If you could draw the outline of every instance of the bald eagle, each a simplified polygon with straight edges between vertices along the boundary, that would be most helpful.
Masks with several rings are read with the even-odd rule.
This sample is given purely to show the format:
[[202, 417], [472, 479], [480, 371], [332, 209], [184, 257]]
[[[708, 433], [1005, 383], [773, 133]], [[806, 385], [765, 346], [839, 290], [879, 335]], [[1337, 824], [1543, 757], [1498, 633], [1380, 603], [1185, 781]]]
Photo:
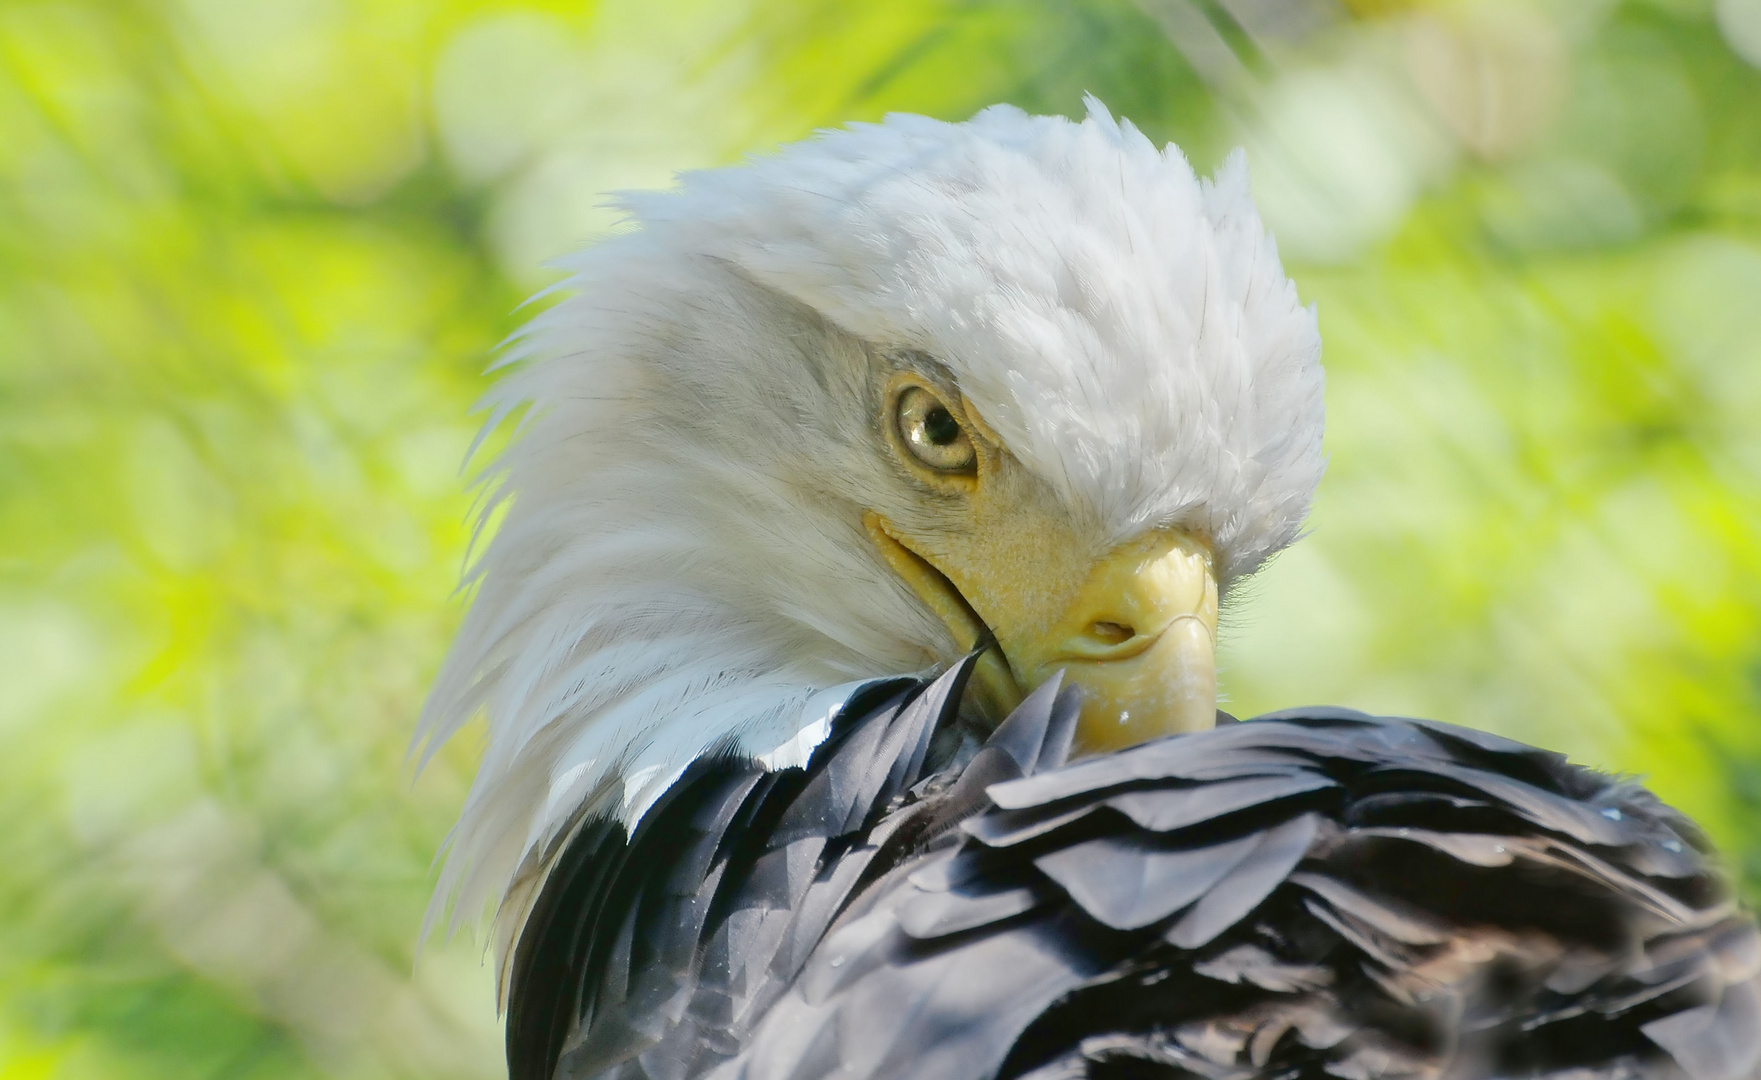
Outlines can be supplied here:
[[1320, 338], [1252, 204], [1239, 152], [1208, 180], [1093, 102], [1080, 123], [996, 106], [959, 125], [907, 115], [830, 132], [738, 167], [684, 175], [674, 191], [623, 196], [633, 228], [567, 260], [567, 298], [534, 319], [507, 352], [489, 423], [521, 417], [484, 515], [499, 522], [471, 577], [476, 595], [422, 720], [429, 751], [479, 714], [489, 737], [436, 893], [464, 914], [492, 904], [512, 1076], [797, 1080], [820, 1077], [1678, 1076], [1740, 1078], [1761, 1062], [1761, 944], [1693, 826], [1641, 789], [1512, 742], [1457, 728], [1316, 708], [1236, 723], [1215, 708], [1218, 613], [1233, 586], [1298, 537], [1323, 466]]

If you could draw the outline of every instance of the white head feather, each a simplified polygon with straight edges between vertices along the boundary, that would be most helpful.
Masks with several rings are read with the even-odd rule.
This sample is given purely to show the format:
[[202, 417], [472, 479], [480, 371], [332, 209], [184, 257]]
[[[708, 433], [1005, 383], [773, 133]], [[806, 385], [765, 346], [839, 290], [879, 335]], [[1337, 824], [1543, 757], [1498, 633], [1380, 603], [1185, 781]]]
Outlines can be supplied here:
[[683, 175], [676, 191], [624, 196], [635, 229], [566, 260], [568, 298], [531, 322], [505, 361], [490, 423], [529, 407], [487, 514], [505, 503], [506, 516], [472, 574], [477, 597], [431, 696], [420, 733], [431, 749], [481, 710], [488, 722], [487, 752], [456, 829], [437, 900], [457, 891], [460, 913], [501, 898], [504, 937], [516, 931], [553, 846], [586, 810], [639, 814], [691, 759], [720, 743], [758, 754], [795, 744], [813, 693], [849, 680], [924, 670], [956, 658], [950, 634], [880, 558], [860, 524], [864, 509], [907, 515], [914, 489], [888, 457], [879, 427], [879, 370], [925, 363], [953, 382], [1097, 550], [1150, 528], [1179, 524], [1210, 536], [1225, 586], [1296, 538], [1323, 468], [1320, 346], [1313, 310], [1302, 306], [1253, 207], [1240, 152], [1203, 182], [1173, 145], [1162, 151], [1092, 100], [1081, 123], [996, 106], [959, 125], [907, 115], [827, 133], [739, 167]]

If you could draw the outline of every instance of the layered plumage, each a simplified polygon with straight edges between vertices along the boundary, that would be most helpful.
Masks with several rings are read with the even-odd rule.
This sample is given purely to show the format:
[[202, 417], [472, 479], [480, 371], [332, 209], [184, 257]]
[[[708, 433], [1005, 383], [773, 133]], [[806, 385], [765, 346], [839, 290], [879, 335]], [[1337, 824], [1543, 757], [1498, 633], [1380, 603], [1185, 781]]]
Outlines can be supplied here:
[[[475, 601], [423, 718], [430, 748], [481, 713], [489, 739], [436, 895], [468, 916], [494, 903], [515, 1080], [563, 1077], [748, 1080], [1027, 1077], [1674, 1077], [1737, 1080], [1761, 1058], [1757, 941], [1693, 828], [1642, 790], [1510, 742], [1443, 726], [1328, 710], [1278, 715], [1067, 764], [1073, 729], [1147, 714], [1209, 720], [1216, 598], [1297, 536], [1322, 469], [1319, 339], [1253, 210], [1239, 156], [1209, 181], [1095, 105], [1081, 123], [994, 108], [961, 125], [908, 116], [831, 133], [738, 168], [685, 176], [675, 192], [624, 197], [633, 229], [570, 261], [569, 297], [536, 319], [511, 350], [490, 423], [523, 413], [484, 516], [499, 523], [474, 572]], [[1090, 713], [1053, 677], [998, 727], [995, 720], [1067, 655], [1072, 681], [1121, 670], [1179, 675], [1178, 708]], [[971, 451], [965, 475], [901, 456], [904, 386], [941, 409], [936, 446]], [[1166, 687], [1132, 676], [1111, 684], [1154, 697]], [[991, 696], [961, 694], [974, 663]], [[1040, 632], [1049, 664], [1019, 662]]]
[[1075, 705], [1051, 683], [1032, 696], [968, 763], [935, 773], [925, 768], [935, 732], [953, 723], [964, 667], [933, 683], [879, 682], [857, 695], [805, 769], [771, 770], [729, 754], [696, 762], [626, 840], [620, 824], [601, 819], [571, 838], [518, 949], [508, 1043], [514, 1077], [758, 1080], [1146, 1077], [1684, 1077], [1735, 1080], [1761, 1065], [1761, 934], [1735, 907], [1697, 829], [1637, 785], [1573, 766], [1559, 756], [1467, 729], [1332, 709], [1297, 710], [1065, 765]]

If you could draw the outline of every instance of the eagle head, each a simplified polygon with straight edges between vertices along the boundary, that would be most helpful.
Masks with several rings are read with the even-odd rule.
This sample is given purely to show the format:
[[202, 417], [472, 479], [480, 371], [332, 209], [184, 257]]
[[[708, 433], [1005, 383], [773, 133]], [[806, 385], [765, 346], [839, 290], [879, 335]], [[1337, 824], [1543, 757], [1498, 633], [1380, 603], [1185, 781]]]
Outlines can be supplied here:
[[484, 512], [497, 528], [469, 575], [476, 594], [422, 720], [430, 748], [479, 713], [487, 719], [486, 755], [451, 843], [439, 897], [458, 892], [460, 913], [499, 899], [508, 934], [566, 832], [589, 814], [639, 815], [693, 758], [722, 749], [799, 765], [848, 683], [934, 669], [981, 649], [966, 711], [981, 726], [1058, 672], [1085, 691], [1077, 747], [1092, 753], [1214, 723], [1217, 606], [1233, 584], [1297, 537], [1323, 467], [1320, 338], [1253, 207], [1239, 151], [1209, 180], [1092, 101], [1082, 122], [996, 106], [961, 124], [903, 115], [829, 132], [735, 167], [683, 175], [674, 190], [621, 196], [631, 228], [564, 261], [566, 298], [532, 320], [506, 352], [489, 422], [521, 417]]

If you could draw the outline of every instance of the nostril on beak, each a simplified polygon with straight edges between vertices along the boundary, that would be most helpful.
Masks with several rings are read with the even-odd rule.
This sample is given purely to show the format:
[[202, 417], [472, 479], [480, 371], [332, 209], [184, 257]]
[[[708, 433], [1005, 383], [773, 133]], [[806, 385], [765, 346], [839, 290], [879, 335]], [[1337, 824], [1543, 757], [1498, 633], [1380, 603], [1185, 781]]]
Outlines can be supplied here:
[[1114, 645], [1122, 643], [1135, 636], [1135, 631], [1133, 627], [1109, 621], [1098, 621], [1090, 625], [1089, 635], [1099, 642], [1106, 645]]

